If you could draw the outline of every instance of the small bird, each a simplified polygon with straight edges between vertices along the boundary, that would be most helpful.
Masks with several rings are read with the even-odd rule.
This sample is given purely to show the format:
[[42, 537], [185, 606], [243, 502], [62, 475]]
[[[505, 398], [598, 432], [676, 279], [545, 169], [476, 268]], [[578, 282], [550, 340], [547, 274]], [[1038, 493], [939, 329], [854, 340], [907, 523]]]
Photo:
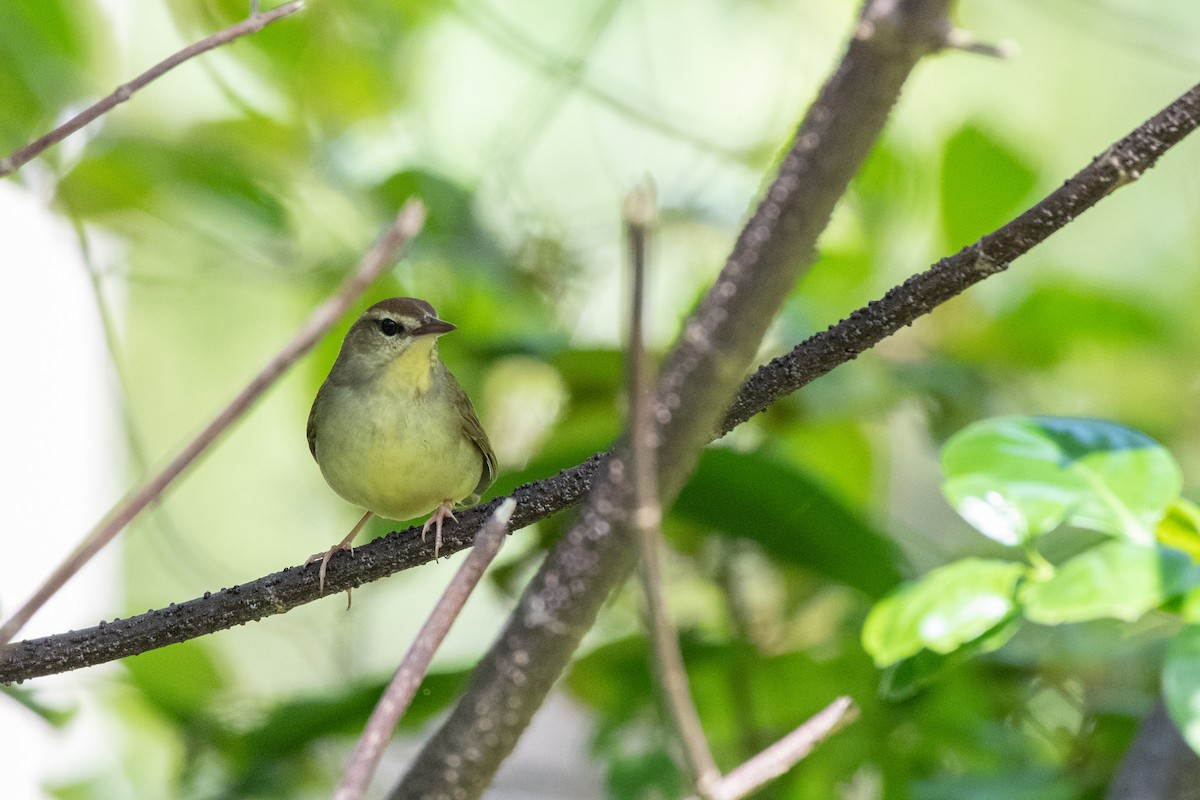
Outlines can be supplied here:
[[331, 371], [317, 393], [307, 423], [308, 445], [326, 481], [342, 498], [368, 510], [341, 543], [311, 557], [307, 563], [321, 559], [319, 574], [322, 593], [328, 561], [336, 551], [352, 549], [351, 542], [372, 515], [402, 521], [433, 511], [422, 529], [422, 542], [430, 526], [435, 527], [435, 559], [440, 551], [442, 522], [453, 518], [454, 504], [471, 505], [477, 502], [496, 477], [496, 456], [468, 397], [438, 356], [437, 339], [457, 327], [438, 318], [431, 304], [416, 298], [399, 297], [384, 300], [368, 308], [349, 329]]

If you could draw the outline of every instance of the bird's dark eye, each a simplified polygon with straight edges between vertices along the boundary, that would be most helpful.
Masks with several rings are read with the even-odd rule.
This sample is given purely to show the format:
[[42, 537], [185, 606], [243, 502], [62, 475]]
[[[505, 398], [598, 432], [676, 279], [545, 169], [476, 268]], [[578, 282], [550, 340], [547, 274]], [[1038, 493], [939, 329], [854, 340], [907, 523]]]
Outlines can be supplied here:
[[404, 332], [404, 326], [390, 318], [385, 318], [379, 321], [379, 328], [384, 335], [390, 337], [395, 336]]

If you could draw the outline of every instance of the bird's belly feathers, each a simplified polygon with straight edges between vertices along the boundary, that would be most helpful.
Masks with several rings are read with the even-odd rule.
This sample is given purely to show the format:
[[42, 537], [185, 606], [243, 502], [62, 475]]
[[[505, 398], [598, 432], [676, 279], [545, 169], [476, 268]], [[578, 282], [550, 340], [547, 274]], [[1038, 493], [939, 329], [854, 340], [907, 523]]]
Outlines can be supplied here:
[[324, 477], [333, 489], [346, 500], [389, 519], [404, 520], [426, 514], [447, 500], [458, 502], [471, 495], [482, 473], [482, 454], [463, 433], [460, 415], [451, 405], [414, 398], [398, 403], [392, 397], [370, 409], [364, 407], [369, 401], [349, 388], [329, 394], [326, 415], [317, 431], [315, 444]]

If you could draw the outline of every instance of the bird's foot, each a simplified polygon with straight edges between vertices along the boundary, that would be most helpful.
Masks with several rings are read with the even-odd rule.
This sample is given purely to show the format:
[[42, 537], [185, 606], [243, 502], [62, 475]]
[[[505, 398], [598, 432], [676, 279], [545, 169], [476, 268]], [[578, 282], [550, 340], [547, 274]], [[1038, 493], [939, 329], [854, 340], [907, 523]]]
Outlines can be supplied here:
[[333, 555], [341, 551], [349, 551], [353, 555], [353, 547], [348, 543], [339, 543], [326, 551], [313, 554], [305, 561], [305, 566], [315, 562], [320, 561], [319, 573], [319, 595], [323, 595], [325, 578], [328, 564]]
[[[320, 560], [319, 577], [319, 595], [323, 595], [325, 578], [328, 564], [333, 555], [344, 550], [353, 553], [352, 541], [372, 515], [372, 512], [367, 512], [344, 539], [326, 551], [314, 554], [305, 561], [304, 566]], [[350, 593], [347, 589], [348, 597], [348, 610], [350, 606]]]
[[442, 523], [447, 518], [457, 522], [452, 510], [454, 504], [452, 500], [445, 500], [433, 513], [429, 519], [425, 522], [422, 528], [422, 541], [424, 542], [428, 530], [432, 525], [435, 529], [435, 560], [437, 559], [440, 551]]

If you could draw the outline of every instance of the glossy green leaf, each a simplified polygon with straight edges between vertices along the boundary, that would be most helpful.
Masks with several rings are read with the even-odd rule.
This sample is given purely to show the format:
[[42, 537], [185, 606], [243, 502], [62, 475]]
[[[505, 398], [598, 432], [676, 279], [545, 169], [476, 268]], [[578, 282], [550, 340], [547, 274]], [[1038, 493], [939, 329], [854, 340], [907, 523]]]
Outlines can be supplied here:
[[695, 524], [699, 529], [715, 529], [731, 535], [754, 540], [773, 558], [810, 569], [830, 579], [850, 585], [876, 598], [896, 585], [900, 581], [899, 554], [889, 539], [861, 519], [801, 470], [758, 453], [745, 453], [723, 448], [710, 448], [704, 452], [694, 474], [676, 501], [671, 514]]
[[969, 244], [1005, 222], [1018, 208], [1035, 184], [1036, 174], [1019, 154], [985, 130], [967, 124], [946, 143], [942, 173], [941, 202], [943, 228], [949, 244], [955, 248]]
[[1122, 540], [1104, 542], [1063, 563], [1050, 579], [1044, 582], [1032, 581], [1025, 584], [1020, 595], [1025, 615], [1030, 620], [1044, 624], [1056, 624], [1084, 621], [1109, 617], [1132, 622], [1200, 581], [1200, 572], [1186, 554], [1169, 548], [1145, 547]]
[[1162, 672], [1162, 690], [1165, 703], [1170, 716], [1191, 748], [1200, 754], [1200, 625], [1192, 624], [1180, 629], [1169, 642]]
[[976, 638], [949, 653], [942, 653], [924, 650], [890, 665], [884, 669], [880, 685], [880, 695], [893, 701], [905, 700], [941, 680], [952, 670], [964, 665], [980, 654], [991, 652], [1003, 646], [1021, 629], [1021, 619], [1014, 612]]
[[876, 604], [868, 615], [863, 627], [862, 637], [864, 648], [881, 668], [927, 650], [942, 654], [949, 653], [985, 634], [1014, 612], [1017, 582], [1026, 574], [1027, 568], [1022, 564], [997, 560], [965, 559], [932, 571], [919, 580], [907, 583]]
[[941, 455], [944, 474], [943, 493], [959, 514], [987, 537], [1012, 546], [1067, 524], [1126, 538], [1145, 546], [1154, 541], [1154, 531], [1168, 506], [1178, 498], [1182, 483], [1181, 471], [1172, 456], [1158, 443], [1141, 433], [1113, 423], [1089, 419], [1011, 416], [981, 421], [961, 431], [946, 444]]

